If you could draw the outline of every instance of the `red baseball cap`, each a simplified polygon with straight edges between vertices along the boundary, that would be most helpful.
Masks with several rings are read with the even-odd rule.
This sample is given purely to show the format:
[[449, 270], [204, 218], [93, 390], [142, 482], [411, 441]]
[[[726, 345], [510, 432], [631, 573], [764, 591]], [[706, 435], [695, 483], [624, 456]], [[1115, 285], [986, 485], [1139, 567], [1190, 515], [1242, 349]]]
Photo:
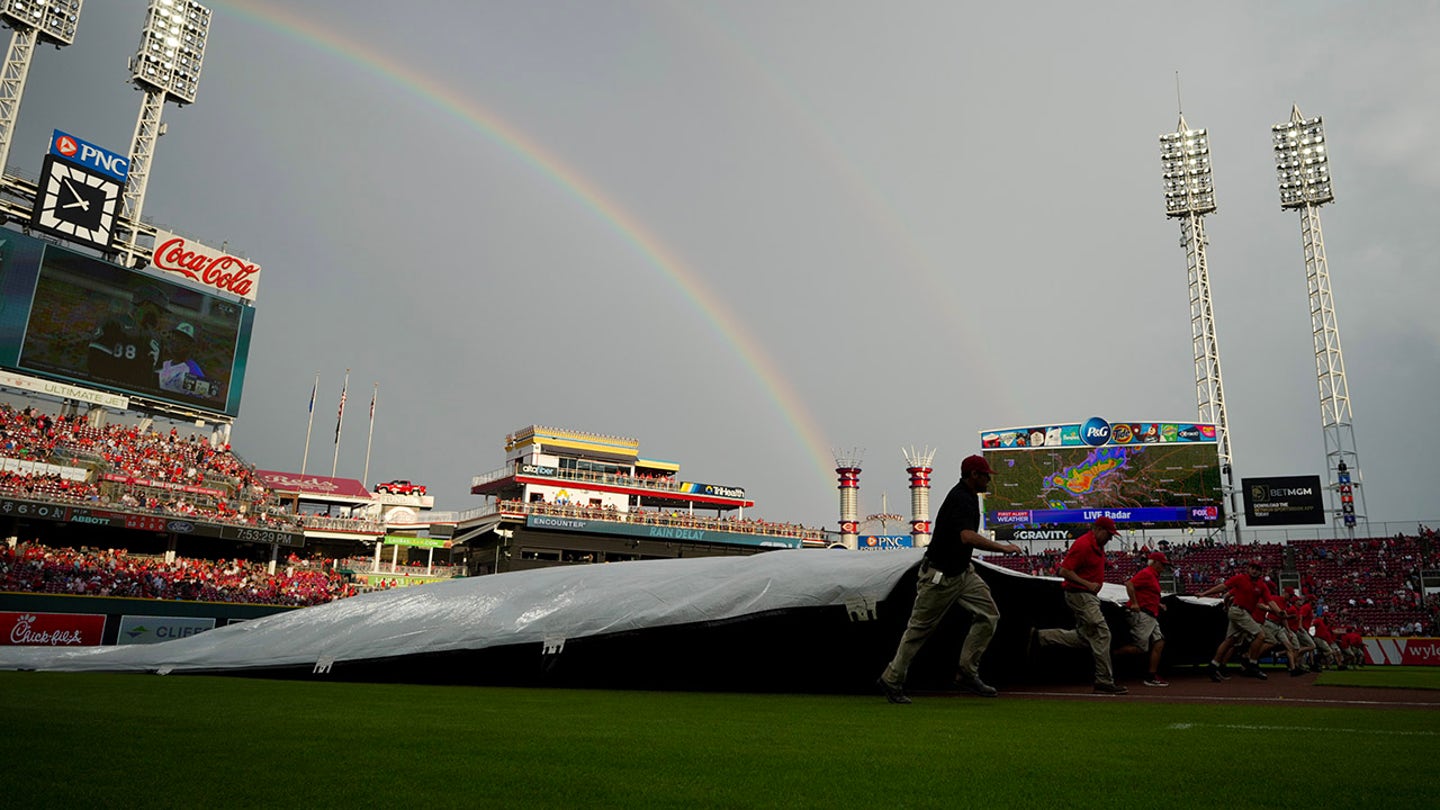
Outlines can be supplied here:
[[1166, 555], [1162, 552], [1157, 551], [1149, 554], [1147, 559], [1150, 561], [1156, 561], [1161, 563], [1164, 565], [1169, 565], [1171, 564]]
[[1118, 534], [1118, 529], [1114, 521], [1110, 517], [1102, 515], [1096, 518], [1093, 523], [1094, 526], [1105, 529], [1112, 534]]
[[961, 471], [962, 478], [968, 476], [973, 472], [982, 472], [988, 475], [993, 475], [993, 471], [989, 465], [987, 460], [981, 455], [972, 455], [967, 457], [962, 462]]

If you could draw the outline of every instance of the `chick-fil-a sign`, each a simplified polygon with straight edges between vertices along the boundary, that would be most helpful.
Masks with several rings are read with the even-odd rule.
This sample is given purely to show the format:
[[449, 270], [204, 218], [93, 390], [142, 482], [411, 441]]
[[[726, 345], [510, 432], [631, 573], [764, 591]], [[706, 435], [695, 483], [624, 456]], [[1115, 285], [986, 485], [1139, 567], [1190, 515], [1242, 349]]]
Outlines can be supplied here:
[[261, 267], [257, 264], [169, 232], [157, 229], [150, 264], [157, 269], [179, 273], [208, 287], [254, 301]]
[[106, 620], [105, 615], [26, 612], [0, 612], [0, 645], [31, 646], [92, 646], [101, 644]]

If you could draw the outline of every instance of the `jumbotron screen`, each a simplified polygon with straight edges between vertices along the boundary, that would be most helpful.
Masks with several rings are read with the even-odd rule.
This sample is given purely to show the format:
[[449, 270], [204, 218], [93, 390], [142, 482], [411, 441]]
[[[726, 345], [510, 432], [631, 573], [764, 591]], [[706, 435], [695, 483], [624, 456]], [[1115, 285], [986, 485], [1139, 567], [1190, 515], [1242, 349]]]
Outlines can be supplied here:
[[55, 379], [231, 416], [238, 413], [255, 310], [251, 306], [129, 269], [8, 230], [0, 230], [0, 366]]
[[989, 525], [1040, 525], [1090, 522], [1105, 514], [1118, 522], [1157, 527], [1216, 524], [1224, 520], [1224, 502], [1215, 425], [1176, 422], [1108, 422], [1097, 417], [1083, 423], [1005, 429], [981, 432], [982, 452], [995, 472], [984, 501]]

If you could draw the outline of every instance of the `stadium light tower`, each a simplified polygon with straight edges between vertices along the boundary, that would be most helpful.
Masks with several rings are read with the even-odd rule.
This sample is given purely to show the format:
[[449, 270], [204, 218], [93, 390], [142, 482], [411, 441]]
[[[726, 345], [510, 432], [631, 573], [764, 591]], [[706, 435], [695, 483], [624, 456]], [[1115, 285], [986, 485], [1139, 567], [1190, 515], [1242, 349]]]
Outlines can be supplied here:
[[1167, 217], [1180, 220], [1182, 243], [1186, 250], [1192, 330], [1192, 340], [1199, 421], [1216, 424], [1219, 459], [1230, 501], [1229, 516], [1238, 542], [1240, 529], [1231, 447], [1206, 253], [1207, 240], [1203, 217], [1216, 209], [1208, 136], [1206, 129], [1190, 129], [1181, 113], [1176, 132], [1160, 135]]
[[[1334, 200], [1328, 164], [1328, 151], [1321, 117], [1305, 119], [1296, 104], [1288, 121], [1271, 126], [1282, 209], [1293, 209], [1301, 211], [1301, 229], [1311, 309], [1314, 348], [1322, 423], [1332, 499], [1332, 514], [1338, 516], [1352, 538], [1357, 521], [1366, 519], [1360, 467], [1353, 433], [1352, 414], [1335, 308], [1322, 235], [1319, 206]], [[1360, 508], [1358, 515], [1354, 503], [1358, 489]]]
[[132, 140], [128, 177], [122, 201], [121, 220], [127, 223], [129, 233], [124, 249], [124, 265], [132, 266], [150, 167], [158, 139], [163, 133], [161, 116], [165, 102], [172, 98], [182, 106], [195, 100], [211, 19], [211, 10], [193, 0], [150, 0], [139, 50], [129, 63], [133, 81], [145, 94]]
[[52, 43], [58, 48], [73, 43], [83, 0], [4, 0], [0, 10], [0, 22], [13, 29], [0, 78], [0, 176], [7, 163], [19, 110], [35, 46], [40, 41]]

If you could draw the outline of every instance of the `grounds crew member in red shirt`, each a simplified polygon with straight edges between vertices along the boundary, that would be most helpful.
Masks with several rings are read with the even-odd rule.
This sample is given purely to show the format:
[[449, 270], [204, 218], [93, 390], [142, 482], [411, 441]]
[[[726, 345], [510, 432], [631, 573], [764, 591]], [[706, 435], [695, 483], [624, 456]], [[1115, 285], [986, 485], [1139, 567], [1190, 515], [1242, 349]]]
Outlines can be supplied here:
[[1076, 628], [1063, 630], [1051, 628], [1036, 630], [1031, 639], [1040, 646], [1058, 646], [1091, 649], [1095, 664], [1094, 691], [1104, 694], [1126, 694], [1128, 689], [1115, 683], [1110, 649], [1111, 633], [1103, 616], [1098, 595], [1104, 582], [1105, 570], [1104, 544], [1118, 533], [1113, 519], [1102, 515], [1094, 520], [1091, 530], [1074, 541], [1059, 567], [1066, 604], [1074, 615]]
[[1311, 609], [1303, 592], [1298, 592], [1292, 588], [1286, 588], [1286, 628], [1294, 644], [1299, 660], [1295, 663], [1298, 667], [1314, 672], [1319, 672], [1317, 646], [1308, 631]]
[[[1304, 669], [1300, 667], [1297, 641], [1287, 628], [1288, 616], [1288, 604], [1284, 594], [1271, 592], [1263, 615], [1262, 628], [1267, 640], [1268, 649], [1283, 647], [1286, 653], [1289, 672], [1291, 676], [1299, 676], [1304, 674]], [[1268, 592], [1269, 587], [1268, 582], [1265, 586]]]
[[1342, 671], [1347, 668], [1342, 652], [1334, 635], [1323, 616], [1314, 616], [1313, 620], [1314, 636], [1317, 646], [1324, 654], [1330, 657], [1331, 664]]
[[1349, 665], [1359, 668], [1364, 665], [1363, 638], [1354, 628], [1342, 630], [1340, 645], [1344, 653], [1344, 657]]
[[1118, 655], [1149, 654], [1147, 674], [1144, 684], [1150, 687], [1168, 687], [1169, 683], [1159, 673], [1159, 666], [1164, 646], [1164, 637], [1159, 627], [1158, 618], [1160, 611], [1164, 610], [1158, 574], [1161, 568], [1170, 564], [1166, 555], [1159, 551], [1148, 554], [1147, 564], [1125, 583], [1129, 597], [1127, 618], [1132, 642], [1114, 651]]
[[980, 515], [979, 495], [988, 489], [992, 471], [983, 456], [973, 455], [962, 460], [960, 481], [949, 491], [937, 514], [934, 529], [918, 574], [917, 591], [909, 622], [893, 658], [876, 683], [891, 703], [907, 704], [912, 701], [902, 691], [911, 662], [952, 605], [958, 603], [973, 616], [959, 658], [955, 687], [986, 697], [995, 697], [996, 690], [979, 679], [978, 665], [994, 634], [1000, 616], [989, 588], [971, 565], [973, 549], [1020, 554], [1022, 550], [1012, 543], [998, 543], [979, 533]]
[[1261, 656], [1265, 647], [1265, 635], [1254, 615], [1263, 594], [1268, 602], [1268, 594], [1260, 580], [1262, 566], [1257, 559], [1247, 562], [1247, 570], [1239, 573], [1199, 594], [1200, 597], [1213, 597], [1223, 592], [1227, 593], [1227, 617], [1229, 621], [1225, 638], [1219, 646], [1208, 668], [1211, 679], [1218, 683], [1227, 678], [1224, 666], [1236, 645], [1249, 645], [1249, 659], [1241, 666], [1244, 674], [1264, 680], [1266, 676], [1254, 662]]

